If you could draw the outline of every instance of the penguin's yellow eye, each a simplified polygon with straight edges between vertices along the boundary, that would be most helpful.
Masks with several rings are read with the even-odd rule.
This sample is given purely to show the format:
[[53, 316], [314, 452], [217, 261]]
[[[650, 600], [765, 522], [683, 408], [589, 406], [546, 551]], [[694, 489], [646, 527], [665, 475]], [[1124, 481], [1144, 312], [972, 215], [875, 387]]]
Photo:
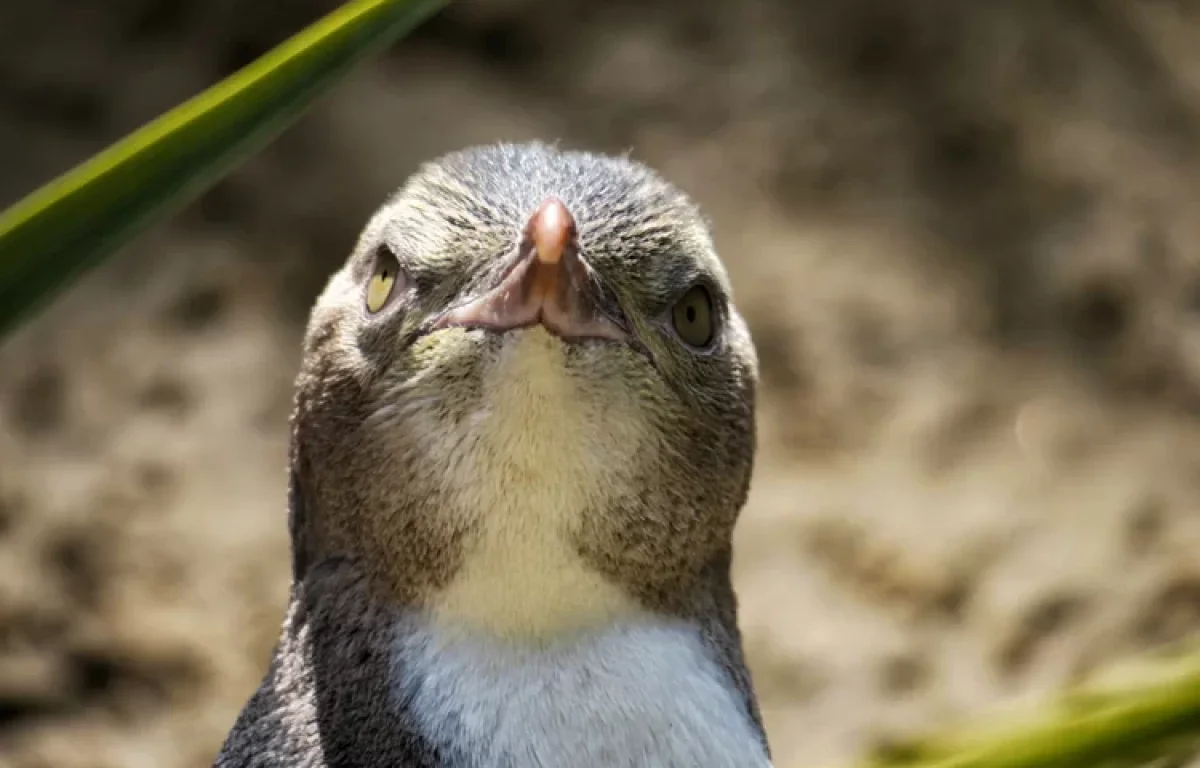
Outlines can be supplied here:
[[400, 278], [400, 266], [395, 256], [387, 248], [380, 248], [376, 253], [373, 271], [367, 286], [366, 307], [370, 313], [377, 313], [385, 306], [396, 289], [397, 282]]
[[714, 309], [711, 294], [703, 285], [696, 285], [687, 291], [674, 306], [672, 310], [672, 320], [675, 331], [686, 344], [701, 349], [711, 343], [715, 333]]

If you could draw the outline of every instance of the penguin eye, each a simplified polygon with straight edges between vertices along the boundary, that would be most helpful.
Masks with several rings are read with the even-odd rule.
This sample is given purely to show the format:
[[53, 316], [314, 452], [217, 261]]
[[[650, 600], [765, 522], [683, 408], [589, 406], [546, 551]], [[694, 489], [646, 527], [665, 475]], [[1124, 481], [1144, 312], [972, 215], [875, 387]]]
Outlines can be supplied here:
[[715, 326], [714, 309], [711, 294], [703, 285], [696, 285], [689, 289], [672, 308], [672, 321], [675, 331], [687, 345], [697, 348], [703, 348], [710, 344], [715, 334]]
[[399, 262], [391, 251], [385, 247], [379, 247], [376, 252], [372, 273], [367, 284], [366, 295], [366, 309], [372, 314], [377, 313], [386, 306], [389, 300], [397, 290], [397, 284], [402, 278]]

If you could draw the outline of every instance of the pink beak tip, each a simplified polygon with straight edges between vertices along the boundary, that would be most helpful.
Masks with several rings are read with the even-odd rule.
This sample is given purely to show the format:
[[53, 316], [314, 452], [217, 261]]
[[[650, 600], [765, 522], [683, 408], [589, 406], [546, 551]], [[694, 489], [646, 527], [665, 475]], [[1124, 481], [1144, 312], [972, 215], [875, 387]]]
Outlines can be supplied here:
[[539, 262], [550, 265], [559, 263], [568, 244], [574, 236], [575, 225], [573, 217], [562, 201], [555, 197], [549, 197], [540, 205], [531, 218], [529, 224], [529, 230]]

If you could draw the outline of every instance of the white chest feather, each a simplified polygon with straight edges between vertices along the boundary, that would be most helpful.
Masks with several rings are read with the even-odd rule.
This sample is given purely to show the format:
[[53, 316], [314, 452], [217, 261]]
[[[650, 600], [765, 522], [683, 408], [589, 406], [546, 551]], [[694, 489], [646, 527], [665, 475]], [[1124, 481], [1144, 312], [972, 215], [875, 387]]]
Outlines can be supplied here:
[[476, 768], [634, 768], [771, 768], [738, 696], [689, 626], [645, 625], [617, 627], [575, 644], [545, 648], [505, 645], [426, 628], [398, 630], [394, 651], [396, 677], [392, 687], [398, 703], [411, 713], [424, 737], [441, 748], [453, 763]]

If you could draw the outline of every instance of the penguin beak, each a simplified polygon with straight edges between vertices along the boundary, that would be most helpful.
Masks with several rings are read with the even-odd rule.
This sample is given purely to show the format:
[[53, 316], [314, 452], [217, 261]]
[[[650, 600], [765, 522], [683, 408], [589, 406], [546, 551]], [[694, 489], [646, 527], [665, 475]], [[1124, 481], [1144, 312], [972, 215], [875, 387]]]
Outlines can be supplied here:
[[506, 331], [540, 324], [553, 334], [565, 340], [600, 339], [619, 341], [628, 339], [628, 335], [618, 324], [603, 313], [600, 307], [598, 277], [579, 252], [576, 226], [572, 215], [561, 200], [551, 196], [539, 206], [527, 222], [518, 258], [496, 286], [480, 297], [445, 314], [436, 321], [434, 328], [461, 327]]

